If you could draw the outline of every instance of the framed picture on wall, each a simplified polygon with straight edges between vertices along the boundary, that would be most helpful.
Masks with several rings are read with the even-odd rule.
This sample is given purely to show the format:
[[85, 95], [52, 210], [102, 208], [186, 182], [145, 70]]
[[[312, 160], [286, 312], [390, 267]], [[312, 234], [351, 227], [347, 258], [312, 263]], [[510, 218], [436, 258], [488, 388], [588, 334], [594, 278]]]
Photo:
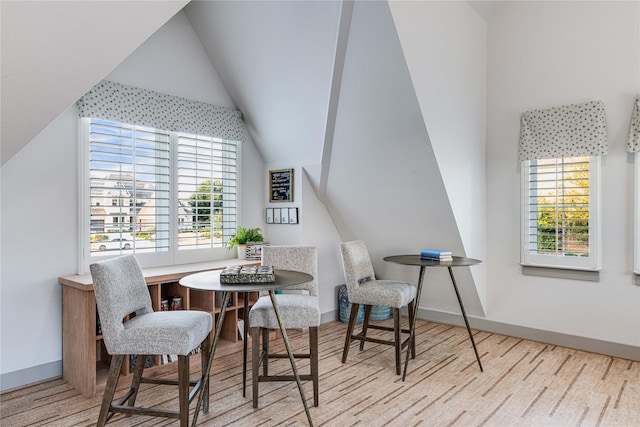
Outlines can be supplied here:
[[287, 208], [282, 208], [281, 211], [281, 223], [284, 224], [288, 224], [289, 222], [289, 209]]
[[298, 224], [298, 209], [297, 207], [295, 208], [290, 208], [288, 209], [289, 219], [289, 223], [292, 224]]
[[269, 224], [273, 224], [274, 222], [274, 209], [272, 208], [266, 208], [266, 223]]
[[269, 193], [270, 191], [269, 200], [271, 202], [293, 202], [294, 200], [293, 196], [294, 192], [294, 169], [289, 169], [269, 170]]

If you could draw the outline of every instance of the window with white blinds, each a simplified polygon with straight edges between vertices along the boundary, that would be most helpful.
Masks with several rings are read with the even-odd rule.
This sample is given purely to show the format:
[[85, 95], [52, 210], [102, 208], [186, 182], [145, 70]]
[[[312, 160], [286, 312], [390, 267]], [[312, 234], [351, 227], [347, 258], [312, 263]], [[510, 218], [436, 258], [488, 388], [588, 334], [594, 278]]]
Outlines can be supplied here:
[[237, 165], [239, 148], [237, 142], [167, 131], [97, 119], [85, 119], [86, 138], [84, 148], [86, 163], [85, 202], [83, 234], [85, 239], [84, 267], [99, 258], [134, 252], [143, 266], [164, 265], [171, 263], [193, 262], [224, 257], [213, 257], [211, 251], [226, 251], [225, 243], [237, 228]]
[[179, 224], [178, 250], [184, 250], [202, 248], [222, 247], [236, 231], [237, 200], [236, 196], [237, 190], [236, 166], [237, 158], [237, 144], [214, 138], [183, 134], [177, 134], [178, 160], [177, 175], [178, 187]]
[[522, 264], [527, 265], [564, 268], [591, 269], [599, 269], [598, 230], [598, 210], [597, 197], [599, 185], [598, 175], [600, 159], [596, 156], [580, 156], [522, 161], [523, 166], [522, 247]]

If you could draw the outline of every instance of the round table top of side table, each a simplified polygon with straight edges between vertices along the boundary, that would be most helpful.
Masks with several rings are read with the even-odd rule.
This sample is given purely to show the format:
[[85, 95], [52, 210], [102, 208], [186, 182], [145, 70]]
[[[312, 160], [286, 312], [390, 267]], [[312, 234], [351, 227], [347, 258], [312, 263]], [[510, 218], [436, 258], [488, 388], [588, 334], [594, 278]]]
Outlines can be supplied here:
[[180, 285], [184, 286], [191, 289], [213, 291], [245, 292], [266, 291], [285, 288], [296, 285], [308, 282], [313, 280], [313, 276], [309, 274], [297, 271], [277, 269], [274, 269], [275, 278], [275, 282], [263, 283], [220, 284], [220, 274], [222, 270], [215, 270], [202, 272], [189, 275], [184, 277], [179, 280]]
[[443, 261], [428, 259], [424, 259], [419, 255], [394, 255], [383, 258], [384, 261], [405, 265], [412, 265], [426, 267], [457, 267], [470, 266], [481, 263], [481, 261], [476, 259], [457, 256], [452, 256], [453, 259], [448, 261]]

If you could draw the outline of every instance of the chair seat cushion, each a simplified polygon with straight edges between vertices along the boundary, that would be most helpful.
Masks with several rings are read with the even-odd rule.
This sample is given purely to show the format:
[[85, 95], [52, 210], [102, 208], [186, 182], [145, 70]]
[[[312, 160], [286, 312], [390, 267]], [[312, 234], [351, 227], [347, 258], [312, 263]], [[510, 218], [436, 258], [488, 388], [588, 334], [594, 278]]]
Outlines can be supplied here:
[[212, 315], [202, 311], [158, 311], [137, 316], [124, 323], [124, 329], [114, 338], [109, 339], [105, 336], [105, 344], [110, 354], [148, 354], [159, 355], [164, 354], [187, 355], [194, 349], [200, 345], [212, 328]]
[[348, 296], [351, 303], [370, 305], [386, 306], [396, 308], [401, 308], [416, 298], [417, 288], [409, 283], [390, 280], [370, 280], [361, 283], [357, 289], [348, 290]]
[[[321, 315], [319, 305], [318, 297], [309, 295], [299, 294], [277, 294], [275, 296], [285, 328], [299, 328], [316, 327], [320, 325], [320, 319]], [[250, 310], [249, 317], [249, 323], [251, 327], [259, 327], [273, 329], [279, 328], [269, 295], [260, 297]]]

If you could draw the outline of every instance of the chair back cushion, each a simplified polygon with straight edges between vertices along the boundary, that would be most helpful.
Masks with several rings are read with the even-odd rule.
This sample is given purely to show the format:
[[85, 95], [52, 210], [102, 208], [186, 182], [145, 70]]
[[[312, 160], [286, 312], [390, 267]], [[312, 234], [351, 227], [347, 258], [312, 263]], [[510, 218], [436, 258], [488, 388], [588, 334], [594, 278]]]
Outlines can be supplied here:
[[315, 246], [264, 246], [262, 250], [262, 265], [269, 265], [274, 267], [275, 270], [280, 269], [300, 271], [314, 276], [312, 280], [303, 284], [285, 288], [288, 290], [307, 290], [311, 296], [318, 296], [317, 273], [317, 250]]
[[344, 242], [340, 244], [344, 273], [348, 294], [359, 288], [360, 284], [364, 282], [376, 279], [370, 257], [364, 241], [360, 240]]
[[124, 330], [123, 319], [132, 312], [140, 315], [153, 312], [150, 295], [141, 269], [134, 255], [127, 255], [91, 264], [90, 269], [92, 277], [95, 296], [105, 344], [108, 350]]

